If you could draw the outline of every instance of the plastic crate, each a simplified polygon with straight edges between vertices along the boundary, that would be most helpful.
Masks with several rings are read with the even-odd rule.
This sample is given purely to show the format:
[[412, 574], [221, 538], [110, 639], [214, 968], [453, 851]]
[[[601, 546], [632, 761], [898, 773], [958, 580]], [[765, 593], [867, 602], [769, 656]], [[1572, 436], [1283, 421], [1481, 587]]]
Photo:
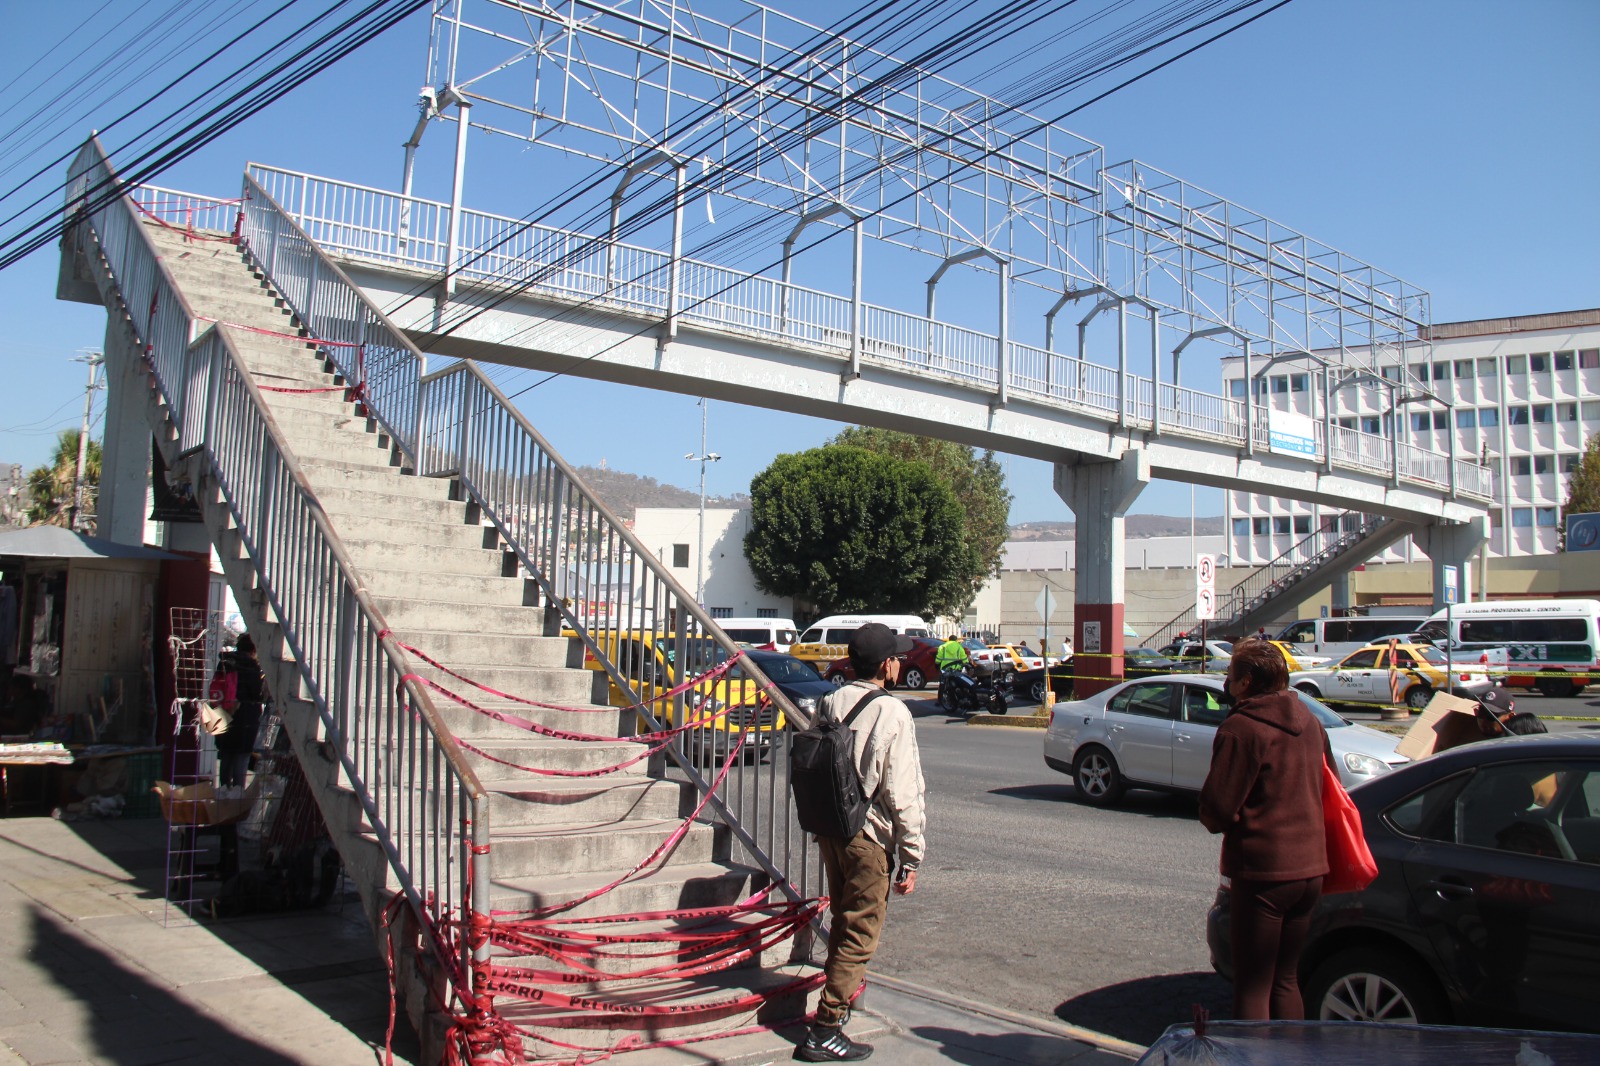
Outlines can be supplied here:
[[159, 798], [154, 790], [154, 784], [160, 775], [162, 752], [146, 752], [127, 756], [128, 782], [122, 818], [148, 818], [159, 817], [162, 813]]

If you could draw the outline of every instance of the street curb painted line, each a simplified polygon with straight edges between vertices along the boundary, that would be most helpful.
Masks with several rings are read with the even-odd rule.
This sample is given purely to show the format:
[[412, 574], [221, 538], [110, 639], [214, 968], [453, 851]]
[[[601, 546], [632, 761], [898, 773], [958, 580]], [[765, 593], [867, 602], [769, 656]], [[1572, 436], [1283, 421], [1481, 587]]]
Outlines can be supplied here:
[[1138, 1060], [1148, 1049], [1144, 1046], [1071, 1024], [1024, 1014], [962, 997], [901, 979], [874, 973], [868, 977], [868, 987], [875, 983], [902, 993], [954, 1008], [961, 1011], [1023, 1026], [1041, 1032], [1085, 1043], [1110, 1053]]
[[1005, 715], [978, 714], [968, 717], [966, 725], [991, 726], [1008, 726], [1014, 728], [1026, 728], [1043, 729], [1049, 726], [1049, 718], [1030, 714], [1013, 716]]

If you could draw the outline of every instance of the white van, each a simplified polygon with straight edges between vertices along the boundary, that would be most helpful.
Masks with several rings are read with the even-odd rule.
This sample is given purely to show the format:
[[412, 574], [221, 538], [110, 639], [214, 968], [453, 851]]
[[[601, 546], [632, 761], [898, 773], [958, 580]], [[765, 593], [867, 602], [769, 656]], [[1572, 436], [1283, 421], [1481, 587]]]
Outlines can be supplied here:
[[797, 626], [791, 618], [761, 618], [745, 617], [715, 619], [716, 623], [733, 641], [763, 648], [769, 647], [779, 652], [788, 652], [790, 647], [798, 641]]
[[[1427, 638], [1442, 645], [1447, 637], [1457, 655], [1505, 647], [1509, 653], [1508, 671], [1503, 685], [1537, 689], [1542, 695], [1554, 697], [1576, 695], [1600, 673], [1600, 599], [1556, 599], [1552, 600], [1511, 600], [1461, 603], [1435, 613], [1419, 630]], [[1447, 630], [1447, 615], [1454, 632]]]
[[1428, 619], [1428, 615], [1375, 615], [1335, 618], [1301, 619], [1285, 627], [1275, 639], [1293, 644], [1296, 649], [1331, 657], [1335, 662], [1375, 641], [1392, 636], [1408, 634], [1417, 631]]
[[830, 615], [809, 626], [789, 653], [808, 662], [820, 671], [826, 664], [847, 654], [847, 643], [856, 629], [871, 622], [880, 622], [896, 633], [914, 637], [932, 638], [932, 632], [928, 623], [917, 615], [863, 615]]

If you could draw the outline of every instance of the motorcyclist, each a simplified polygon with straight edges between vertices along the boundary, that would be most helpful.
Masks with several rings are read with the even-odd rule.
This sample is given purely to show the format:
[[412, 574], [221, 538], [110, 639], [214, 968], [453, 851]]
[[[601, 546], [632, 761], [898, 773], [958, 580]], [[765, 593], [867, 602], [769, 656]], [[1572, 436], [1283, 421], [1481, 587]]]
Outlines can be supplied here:
[[966, 648], [958, 635], [950, 635], [938, 648], [935, 655], [935, 664], [942, 673], [964, 669], [970, 658]]

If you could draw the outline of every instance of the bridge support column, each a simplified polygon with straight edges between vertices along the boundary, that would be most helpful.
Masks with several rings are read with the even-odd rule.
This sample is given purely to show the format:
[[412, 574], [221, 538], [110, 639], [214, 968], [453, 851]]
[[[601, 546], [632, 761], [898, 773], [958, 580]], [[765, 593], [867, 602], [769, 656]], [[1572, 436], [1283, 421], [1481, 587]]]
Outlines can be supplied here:
[[1350, 574], [1348, 570], [1341, 572], [1334, 577], [1330, 583], [1331, 605], [1330, 613], [1334, 616], [1338, 617], [1348, 613], [1348, 609], [1351, 605], [1350, 586]]
[[1434, 522], [1417, 528], [1412, 536], [1413, 542], [1430, 557], [1431, 567], [1434, 611], [1445, 608], [1443, 567], [1451, 564], [1457, 568], [1458, 580], [1457, 602], [1464, 603], [1472, 599], [1471, 591], [1473, 570], [1471, 563], [1480, 546], [1488, 540], [1489, 520], [1487, 515], [1481, 515], [1463, 523]]
[[1074, 615], [1074, 642], [1078, 664], [1075, 690], [1079, 697], [1105, 690], [1123, 677], [1125, 574], [1125, 518], [1127, 510], [1151, 479], [1149, 457], [1141, 450], [1130, 450], [1117, 460], [1092, 462], [1086, 457], [1054, 464], [1054, 489], [1073, 512], [1076, 524], [1076, 601]]
[[100, 483], [96, 509], [96, 536], [124, 545], [140, 546], [144, 541], [151, 444], [151, 436], [144, 410], [149, 398], [146, 373], [130, 331], [120, 322], [113, 320], [107, 327], [104, 349], [105, 361], [104, 369], [107, 394]]

